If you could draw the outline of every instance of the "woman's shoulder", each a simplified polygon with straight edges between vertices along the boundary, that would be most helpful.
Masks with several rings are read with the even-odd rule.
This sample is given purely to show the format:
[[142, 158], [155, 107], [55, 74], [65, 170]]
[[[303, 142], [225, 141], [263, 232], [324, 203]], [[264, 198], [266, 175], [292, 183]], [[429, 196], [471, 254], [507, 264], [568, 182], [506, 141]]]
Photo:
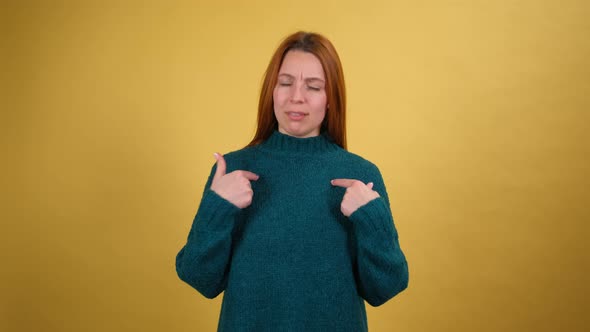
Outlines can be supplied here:
[[237, 160], [250, 158], [249, 157], [252, 155], [253, 151], [253, 147], [245, 147], [240, 149], [231, 151], [224, 154], [224, 157], [227, 159]]
[[342, 149], [339, 154], [339, 158], [345, 159], [346, 161], [358, 166], [365, 167], [377, 168], [377, 166], [371, 161], [367, 159], [359, 154], [349, 151]]
[[227, 172], [231, 172], [232, 170], [243, 169], [247, 168], [254, 155], [254, 151], [253, 147], [245, 147], [240, 149], [231, 151], [230, 152], [222, 153], [226, 162], [227, 166]]

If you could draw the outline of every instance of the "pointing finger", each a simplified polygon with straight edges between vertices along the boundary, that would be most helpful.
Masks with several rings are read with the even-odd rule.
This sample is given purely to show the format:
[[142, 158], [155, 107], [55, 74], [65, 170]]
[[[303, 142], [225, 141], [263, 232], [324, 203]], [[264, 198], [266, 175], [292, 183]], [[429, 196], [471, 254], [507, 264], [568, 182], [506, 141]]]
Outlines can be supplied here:
[[221, 154], [217, 153], [214, 153], [214, 156], [217, 161], [217, 167], [216, 172], [214, 176], [214, 180], [219, 178], [226, 174], [226, 163], [224, 158]]
[[259, 176], [257, 174], [247, 171], [240, 171], [243, 176], [249, 180], [254, 181], [258, 180]]
[[358, 180], [350, 179], [334, 179], [330, 181], [333, 186], [344, 187], [342, 188], [347, 188], [353, 185]]

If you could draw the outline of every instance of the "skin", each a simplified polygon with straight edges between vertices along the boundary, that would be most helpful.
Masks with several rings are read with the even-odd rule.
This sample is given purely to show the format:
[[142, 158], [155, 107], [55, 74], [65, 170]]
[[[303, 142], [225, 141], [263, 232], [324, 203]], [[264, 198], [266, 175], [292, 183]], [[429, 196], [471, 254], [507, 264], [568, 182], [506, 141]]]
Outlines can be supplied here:
[[230, 173], [226, 174], [226, 164], [225, 160], [221, 154], [215, 152], [214, 156], [217, 161], [217, 168], [212, 181], [210, 189], [239, 208], [246, 208], [251, 204], [253, 196], [253, 192], [250, 181], [254, 181], [258, 180], [259, 176], [251, 172], [242, 170], [237, 170]]
[[357, 209], [380, 196], [376, 191], [372, 190], [373, 186], [372, 182], [365, 184], [361, 181], [353, 179], [335, 179], [330, 181], [333, 186], [344, 187], [346, 190], [341, 203], [341, 212], [347, 217], [353, 214]]
[[[325, 88], [325, 74], [319, 59], [313, 54], [295, 50], [287, 53], [279, 70], [278, 80], [273, 92], [274, 113], [278, 123], [278, 131], [284, 134], [299, 138], [304, 138], [318, 136], [328, 107]], [[221, 154], [215, 152], [214, 156], [217, 161], [217, 169], [212, 180], [211, 189], [229, 202], [242, 209], [247, 207], [251, 204], [254, 193], [250, 183], [259, 179], [258, 175], [245, 170], [237, 170], [226, 174], [226, 162]], [[377, 192], [373, 190], [373, 183], [366, 184], [356, 179], [332, 179], [331, 185], [346, 188], [341, 204], [341, 212], [348, 217], [359, 208], [379, 196]]]
[[325, 76], [323, 68], [318, 58], [311, 53], [300, 51], [289, 51], [285, 56], [279, 70], [277, 83], [273, 91], [274, 114], [278, 122], [278, 132], [295, 137], [302, 138], [318, 136], [320, 132], [320, 128], [326, 114], [327, 100], [325, 86]]

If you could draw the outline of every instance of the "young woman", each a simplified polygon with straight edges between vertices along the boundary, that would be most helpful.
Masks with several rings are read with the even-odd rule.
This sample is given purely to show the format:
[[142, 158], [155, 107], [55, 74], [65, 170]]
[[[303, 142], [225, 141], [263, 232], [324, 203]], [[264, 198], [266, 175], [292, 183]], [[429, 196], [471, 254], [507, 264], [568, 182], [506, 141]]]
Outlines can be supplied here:
[[345, 121], [345, 85], [340, 60], [332, 44], [323, 36], [313, 33], [297, 32], [284, 40], [274, 54], [266, 71], [259, 102], [257, 133], [246, 148], [225, 155], [215, 154], [216, 163], [207, 182], [199, 208], [185, 245], [177, 255], [176, 267], [179, 277], [208, 298], [213, 298], [225, 290], [218, 327], [218, 331], [368, 331], [364, 300], [374, 306], [381, 305], [408, 286], [408, 270], [406, 260], [400, 248], [390, 209], [387, 193], [380, 172], [374, 164], [346, 150]]

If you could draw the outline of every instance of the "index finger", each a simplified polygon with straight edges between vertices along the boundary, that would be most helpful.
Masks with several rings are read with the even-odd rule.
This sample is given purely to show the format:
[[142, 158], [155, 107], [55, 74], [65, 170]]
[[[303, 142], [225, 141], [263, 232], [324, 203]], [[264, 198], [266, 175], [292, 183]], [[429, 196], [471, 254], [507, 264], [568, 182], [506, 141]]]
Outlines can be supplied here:
[[252, 172], [243, 170], [238, 171], [247, 179], [251, 181], [255, 181], [258, 180], [259, 176], [256, 174]]
[[347, 188], [353, 185], [358, 180], [350, 179], [334, 179], [330, 181], [333, 186], [344, 187], [342, 188]]

